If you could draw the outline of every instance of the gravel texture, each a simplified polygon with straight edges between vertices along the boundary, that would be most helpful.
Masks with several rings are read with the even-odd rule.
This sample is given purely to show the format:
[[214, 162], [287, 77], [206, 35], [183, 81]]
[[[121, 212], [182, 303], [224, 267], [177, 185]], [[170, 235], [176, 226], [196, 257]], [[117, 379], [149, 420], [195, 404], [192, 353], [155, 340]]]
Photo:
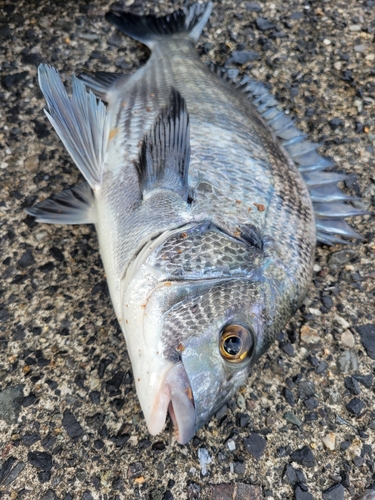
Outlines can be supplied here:
[[[374, 463], [375, 425], [374, 362], [375, 342], [375, 219], [367, 216], [352, 222], [365, 239], [347, 247], [317, 248], [314, 280], [303, 306], [256, 367], [246, 387], [185, 446], [170, 444], [168, 430], [155, 438], [148, 434], [134, 390], [129, 357], [109, 299], [93, 226], [39, 226], [22, 209], [78, 181], [80, 176], [42, 112], [44, 103], [36, 81], [36, 67], [41, 61], [55, 65], [67, 80], [73, 71], [90, 70], [125, 72], [135, 71], [149, 57], [146, 48], [115, 31], [103, 18], [110, 4], [103, 1], [2, 0], [0, 67], [1, 274], [0, 333], [0, 497], [4, 499], [47, 500], [196, 499], [349, 499], [369, 495], [375, 487]], [[284, 1], [266, 0], [255, 2], [224, 0], [215, 2], [214, 11], [197, 48], [203, 58], [253, 76], [269, 84], [285, 110], [295, 116], [298, 124], [313, 140], [325, 142], [320, 151], [336, 159], [337, 170], [351, 173], [344, 189], [362, 197], [357, 206], [375, 210], [375, 39], [375, 0]], [[179, 1], [129, 0], [122, 3], [134, 12], [168, 13], [183, 4]], [[202, 475], [199, 448], [204, 448], [206, 475]]]

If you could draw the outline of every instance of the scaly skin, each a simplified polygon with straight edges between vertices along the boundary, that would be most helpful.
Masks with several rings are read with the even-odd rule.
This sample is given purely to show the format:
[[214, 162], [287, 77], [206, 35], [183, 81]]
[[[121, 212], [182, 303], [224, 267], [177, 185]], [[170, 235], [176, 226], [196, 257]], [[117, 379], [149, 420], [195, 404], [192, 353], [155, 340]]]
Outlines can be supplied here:
[[[316, 236], [312, 204], [306, 187], [297, 169], [244, 93], [211, 72], [197, 57], [191, 40], [177, 37], [156, 44], [150, 59], [138, 72], [118, 83], [109, 98], [112, 134], [102, 188], [97, 196], [99, 219], [97, 225], [102, 256], [115, 308], [124, 332], [133, 366], [138, 393], [147, 420], [152, 419], [153, 411], [150, 402], [160, 390], [166, 374], [176, 361], [183, 360], [192, 389], [196, 410], [196, 428], [200, 427], [244, 382], [254, 364], [297, 309], [304, 297], [311, 278]], [[192, 201], [188, 204], [172, 191], [158, 190], [143, 198], [140, 190], [135, 164], [138, 160], [140, 143], [169, 99], [171, 86], [175, 87], [186, 100], [190, 121], [191, 157], [188, 180]], [[218, 338], [223, 325], [235, 322], [246, 324], [253, 331], [256, 341], [253, 353], [246, 362], [234, 368], [218, 356]], [[152, 239], [160, 235], [159, 245], [140, 262], [134, 260], [142, 249], [147, 249]], [[178, 277], [170, 270], [170, 259], [163, 254], [174, 245], [178, 246], [173, 261]], [[218, 270], [218, 260], [232, 257], [231, 263]], [[189, 270], [186, 269], [186, 247], [188, 251]], [[197, 355], [204, 356], [204, 363], [197, 362]], [[243, 255], [248, 254], [247, 266], [243, 264]], [[193, 246], [199, 258], [193, 259]], [[173, 237], [165, 232], [176, 231]]]

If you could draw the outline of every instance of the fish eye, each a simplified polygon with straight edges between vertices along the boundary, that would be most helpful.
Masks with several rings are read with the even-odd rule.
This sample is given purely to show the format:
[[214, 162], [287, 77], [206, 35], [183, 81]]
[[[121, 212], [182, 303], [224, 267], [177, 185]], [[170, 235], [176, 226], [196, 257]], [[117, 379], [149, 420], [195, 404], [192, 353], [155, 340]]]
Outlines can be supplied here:
[[222, 357], [227, 361], [234, 363], [240, 363], [250, 356], [254, 346], [254, 342], [253, 337], [249, 329], [239, 324], [230, 324], [225, 327], [221, 334], [220, 341], [220, 352]]

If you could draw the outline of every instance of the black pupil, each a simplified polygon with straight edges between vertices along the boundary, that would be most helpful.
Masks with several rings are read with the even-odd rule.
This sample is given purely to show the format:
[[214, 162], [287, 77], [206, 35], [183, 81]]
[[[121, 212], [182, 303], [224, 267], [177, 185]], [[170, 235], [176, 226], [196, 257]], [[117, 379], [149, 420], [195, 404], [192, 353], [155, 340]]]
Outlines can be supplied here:
[[242, 341], [239, 337], [233, 336], [232, 337], [228, 337], [224, 342], [224, 348], [227, 353], [228, 354], [234, 356], [238, 355], [241, 350], [242, 346]]

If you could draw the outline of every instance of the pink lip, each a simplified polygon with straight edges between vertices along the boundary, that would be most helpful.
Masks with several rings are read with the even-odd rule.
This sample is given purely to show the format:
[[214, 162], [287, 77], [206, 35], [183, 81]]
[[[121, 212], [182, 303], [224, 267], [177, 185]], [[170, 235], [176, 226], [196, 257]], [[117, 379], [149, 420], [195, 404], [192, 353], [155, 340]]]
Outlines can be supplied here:
[[184, 444], [190, 440], [194, 435], [196, 430], [195, 423], [196, 418], [193, 398], [189, 380], [182, 363], [176, 363], [166, 374], [161, 389], [158, 394], [153, 407], [148, 424], [149, 431], [153, 436], [162, 431], [166, 420], [167, 412], [169, 412], [174, 428], [173, 434], [175, 435], [178, 443]]

